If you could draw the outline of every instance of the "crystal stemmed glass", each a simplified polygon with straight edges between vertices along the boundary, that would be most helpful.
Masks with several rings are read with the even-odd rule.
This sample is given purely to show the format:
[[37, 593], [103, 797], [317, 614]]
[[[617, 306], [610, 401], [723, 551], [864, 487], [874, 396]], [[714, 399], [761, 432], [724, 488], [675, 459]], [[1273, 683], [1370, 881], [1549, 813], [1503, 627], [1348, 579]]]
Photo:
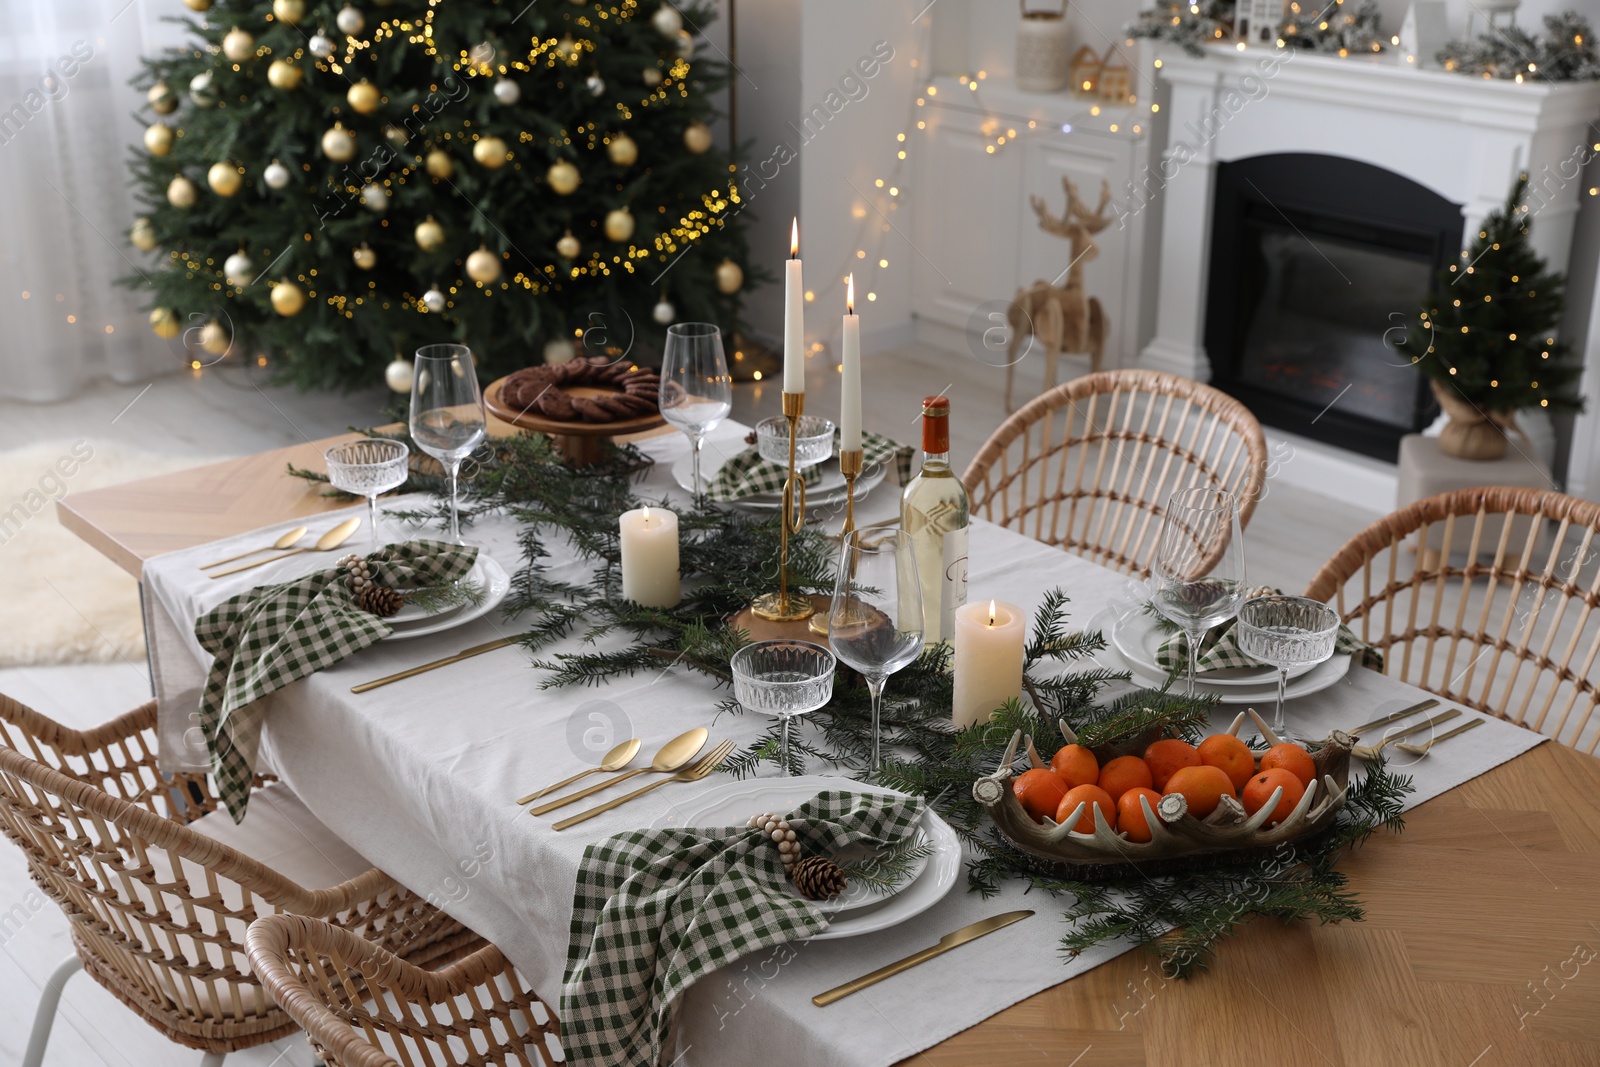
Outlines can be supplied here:
[[330, 484], [342, 491], [367, 497], [369, 503], [371, 543], [374, 550], [381, 546], [376, 497], [404, 484], [408, 476], [409, 449], [403, 442], [381, 438], [364, 438], [333, 446], [324, 452]]
[[1203, 637], [1210, 628], [1236, 616], [1245, 595], [1245, 567], [1237, 504], [1231, 492], [1209, 487], [1195, 487], [1174, 493], [1168, 502], [1151, 582], [1154, 592], [1153, 603], [1160, 614], [1186, 632], [1188, 649], [1187, 694], [1195, 696], [1197, 665]]
[[780, 762], [785, 776], [790, 776], [790, 724], [792, 719], [823, 707], [831, 699], [836, 662], [834, 654], [814, 643], [788, 640], [769, 640], [746, 645], [735, 653], [730, 660], [735, 698], [748, 710], [777, 716], [781, 722]]
[[1325, 604], [1303, 597], [1283, 595], [1268, 595], [1247, 600], [1240, 608], [1235, 626], [1236, 642], [1241, 652], [1277, 668], [1278, 678], [1276, 713], [1272, 729], [1282, 737], [1287, 737], [1284, 718], [1285, 689], [1289, 670], [1294, 666], [1323, 663], [1333, 655], [1341, 619], [1337, 611]]
[[461, 462], [486, 436], [486, 418], [471, 352], [466, 346], [457, 344], [436, 344], [420, 347], [415, 355], [410, 411], [410, 427], [412, 438], [422, 450], [439, 461], [447, 469], [450, 485], [450, 539], [460, 545], [458, 514], [458, 476]]
[[720, 331], [714, 324], [689, 322], [673, 324], [668, 329], [660, 380], [659, 402], [662, 415], [670, 423], [688, 435], [692, 449], [693, 491], [697, 501], [703, 496], [704, 488], [701, 473], [701, 450], [704, 437], [730, 413], [732, 399], [731, 376], [726, 362]]
[[828, 621], [829, 642], [839, 660], [863, 674], [871, 696], [872, 747], [870, 768], [875, 774], [880, 766], [880, 710], [887, 677], [913, 662], [924, 644], [922, 592], [911, 537], [902, 530], [871, 529], [850, 531], [842, 544]]

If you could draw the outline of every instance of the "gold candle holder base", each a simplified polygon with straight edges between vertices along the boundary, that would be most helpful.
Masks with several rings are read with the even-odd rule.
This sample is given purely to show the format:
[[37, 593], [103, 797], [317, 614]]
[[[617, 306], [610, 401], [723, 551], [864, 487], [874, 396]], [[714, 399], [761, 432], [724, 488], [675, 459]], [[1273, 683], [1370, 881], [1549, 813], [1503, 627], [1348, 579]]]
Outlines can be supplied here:
[[817, 611], [810, 598], [790, 594], [787, 584], [788, 543], [791, 532], [798, 533], [803, 526], [805, 517], [805, 489], [803, 480], [797, 477], [795, 459], [799, 420], [803, 416], [805, 393], [782, 393], [782, 413], [787, 421], [789, 433], [788, 472], [784, 485], [779, 568], [780, 590], [775, 593], [762, 594], [751, 605], [751, 610], [758, 618], [778, 622], [794, 622], [810, 618]]
[[[845, 520], [840, 533], [841, 543], [856, 529], [853, 510], [855, 487], [864, 465], [864, 451], [860, 449], [840, 452], [839, 459], [840, 471], [846, 482], [847, 491]], [[826, 636], [829, 631], [828, 613], [824, 612], [812, 617], [809, 628], [814, 635]]]

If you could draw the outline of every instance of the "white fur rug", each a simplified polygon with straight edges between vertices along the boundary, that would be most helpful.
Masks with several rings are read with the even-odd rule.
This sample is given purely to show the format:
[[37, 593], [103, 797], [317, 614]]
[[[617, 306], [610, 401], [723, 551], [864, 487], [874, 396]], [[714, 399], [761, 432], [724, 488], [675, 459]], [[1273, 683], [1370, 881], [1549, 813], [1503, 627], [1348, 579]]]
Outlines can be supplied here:
[[127, 661], [143, 667], [144, 641], [136, 580], [57, 522], [55, 500], [67, 495], [215, 461], [148, 453], [125, 445], [79, 438], [38, 444], [0, 454], [0, 667]]

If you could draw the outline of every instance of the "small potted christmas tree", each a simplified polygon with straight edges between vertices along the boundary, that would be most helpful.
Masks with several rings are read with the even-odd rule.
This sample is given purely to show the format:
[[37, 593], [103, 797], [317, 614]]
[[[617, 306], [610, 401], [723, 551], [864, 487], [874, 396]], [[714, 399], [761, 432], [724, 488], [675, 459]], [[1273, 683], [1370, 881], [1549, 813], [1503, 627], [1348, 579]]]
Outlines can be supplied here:
[[1521, 432], [1514, 421], [1517, 410], [1537, 407], [1552, 411], [1582, 411], [1582, 401], [1567, 390], [1582, 371], [1570, 358], [1569, 346], [1556, 337], [1563, 306], [1563, 276], [1550, 270], [1529, 244], [1530, 210], [1523, 201], [1527, 175], [1518, 179], [1504, 208], [1490, 214], [1461, 260], [1440, 274], [1437, 289], [1409, 331], [1414, 364], [1430, 378], [1435, 396], [1449, 419], [1440, 436], [1441, 451], [1464, 459], [1491, 460], [1506, 454], [1508, 432]]

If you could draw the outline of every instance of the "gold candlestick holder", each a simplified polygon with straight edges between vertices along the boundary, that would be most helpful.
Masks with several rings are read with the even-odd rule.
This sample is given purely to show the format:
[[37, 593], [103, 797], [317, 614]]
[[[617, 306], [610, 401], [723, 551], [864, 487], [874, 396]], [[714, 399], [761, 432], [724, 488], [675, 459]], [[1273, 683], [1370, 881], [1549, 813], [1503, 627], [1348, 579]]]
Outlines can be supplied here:
[[812, 617], [816, 610], [811, 598], [790, 595], [787, 582], [788, 546], [790, 534], [802, 530], [805, 519], [805, 486], [802, 478], [796, 476], [796, 447], [799, 421], [804, 412], [805, 393], [782, 393], [782, 413], [787, 422], [789, 435], [788, 468], [783, 494], [779, 571], [780, 588], [778, 592], [765, 594], [757, 598], [750, 609], [758, 618], [778, 622], [796, 622]]
[[[862, 471], [864, 464], [864, 452], [860, 449], [840, 452], [839, 459], [840, 471], [846, 482], [847, 493], [846, 502], [846, 517], [840, 532], [841, 543], [845, 543], [856, 528], [853, 508], [856, 482]], [[808, 626], [812, 633], [825, 636], [829, 631], [829, 613], [824, 612], [813, 615]]]

